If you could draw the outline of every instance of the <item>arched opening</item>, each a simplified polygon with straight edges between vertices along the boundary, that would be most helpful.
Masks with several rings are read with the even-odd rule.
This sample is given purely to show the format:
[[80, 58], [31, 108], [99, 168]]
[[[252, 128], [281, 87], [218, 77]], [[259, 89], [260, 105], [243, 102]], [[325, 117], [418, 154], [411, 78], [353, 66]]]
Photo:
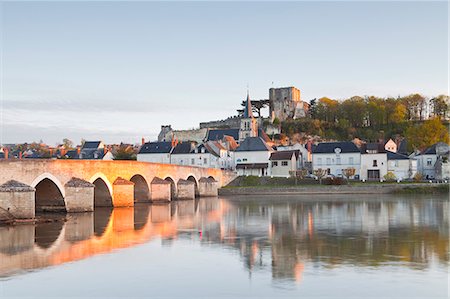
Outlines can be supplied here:
[[35, 230], [35, 243], [40, 247], [44, 249], [50, 248], [60, 235], [64, 224], [64, 221], [60, 221], [56, 221], [47, 223], [40, 223], [36, 225]]
[[110, 207], [101, 207], [94, 209], [94, 235], [99, 237], [103, 235], [107, 227], [111, 217], [112, 212], [112, 208]]
[[36, 185], [35, 200], [36, 203], [35, 206], [36, 211], [43, 212], [59, 212], [66, 211], [65, 202], [62, 193], [59, 189], [57, 185], [51, 180], [47, 178], [45, 178]]
[[146, 204], [136, 204], [134, 207], [134, 228], [135, 230], [139, 230], [141, 229], [147, 224], [149, 216], [150, 210], [150, 205]]
[[150, 192], [147, 181], [146, 181], [144, 177], [138, 174], [133, 176], [130, 180], [130, 181], [134, 183], [134, 202], [149, 202], [150, 200]]
[[177, 199], [176, 198], [176, 185], [174, 181], [171, 177], [167, 177], [166, 179], [165, 177], [165, 181], [166, 181], [170, 182], [171, 186], [171, 200]]
[[111, 207], [113, 206], [112, 201], [112, 197], [110, 193], [109, 189], [104, 180], [100, 178], [98, 178], [92, 183], [95, 185], [94, 192], [94, 206], [97, 207]]
[[194, 178], [196, 177], [190, 176], [186, 179], [189, 181], [193, 182], [195, 187], [195, 197], [199, 197], [199, 190], [197, 180]]
[[216, 181], [214, 177], [213, 176], [209, 176], [208, 178], [213, 180]]

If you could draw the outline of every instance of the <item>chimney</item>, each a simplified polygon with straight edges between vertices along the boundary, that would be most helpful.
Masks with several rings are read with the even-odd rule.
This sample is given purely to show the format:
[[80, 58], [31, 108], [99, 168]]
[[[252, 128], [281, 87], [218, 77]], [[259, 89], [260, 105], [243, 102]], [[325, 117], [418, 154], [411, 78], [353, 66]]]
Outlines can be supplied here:
[[145, 139], [143, 136], [141, 139], [141, 145], [144, 145], [145, 143]]
[[9, 152], [8, 148], [4, 148], [4, 158], [7, 159], [8, 159]]
[[77, 147], [77, 154], [80, 159], [80, 155], [81, 151], [80, 147]]
[[21, 160], [23, 155], [22, 151], [20, 151], [19, 154], [19, 159]]

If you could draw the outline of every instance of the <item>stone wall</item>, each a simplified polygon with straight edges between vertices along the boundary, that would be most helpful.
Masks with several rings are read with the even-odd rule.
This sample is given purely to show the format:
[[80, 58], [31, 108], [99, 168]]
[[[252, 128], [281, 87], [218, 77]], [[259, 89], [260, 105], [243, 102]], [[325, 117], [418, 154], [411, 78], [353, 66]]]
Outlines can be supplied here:
[[200, 123], [200, 127], [201, 129], [208, 128], [222, 128], [239, 129], [240, 127], [240, 122], [241, 118], [237, 116], [233, 116], [235, 117], [230, 117], [226, 119], [222, 120], [203, 122]]

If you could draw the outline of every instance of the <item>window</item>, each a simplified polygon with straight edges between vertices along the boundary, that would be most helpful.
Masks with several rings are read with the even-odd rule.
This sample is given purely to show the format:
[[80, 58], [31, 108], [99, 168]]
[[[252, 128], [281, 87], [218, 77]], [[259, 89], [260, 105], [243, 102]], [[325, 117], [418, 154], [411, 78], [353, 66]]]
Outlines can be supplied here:
[[193, 157], [191, 160], [191, 165], [194, 165], [195, 163], [195, 159]]
[[349, 163], [350, 165], [354, 164], [354, 158], [353, 157], [349, 157]]
[[339, 165], [341, 164], [341, 159], [342, 158], [338, 157], [336, 159], [336, 164]]
[[274, 167], [278, 166], [278, 162], [277, 161], [273, 161], [275, 162], [272, 162], [272, 167]]
[[427, 158], [427, 166], [432, 166], [432, 159], [431, 158]]
[[331, 158], [326, 158], [326, 164], [329, 165], [331, 164]]
[[318, 158], [317, 161], [317, 165], [322, 165], [322, 158]]
[[205, 164], [206, 166], [207, 162], [207, 158], [204, 158], [203, 160], [203, 164]]
[[282, 166], [288, 166], [288, 161], [282, 161]]
[[377, 160], [373, 160], [373, 167], [377, 167], [378, 165], [377, 164]]
[[244, 161], [244, 162], [248, 160], [245, 158], [243, 158], [242, 161]]
[[397, 167], [399, 166], [399, 164], [398, 160], [395, 160], [394, 162], [394, 166]]

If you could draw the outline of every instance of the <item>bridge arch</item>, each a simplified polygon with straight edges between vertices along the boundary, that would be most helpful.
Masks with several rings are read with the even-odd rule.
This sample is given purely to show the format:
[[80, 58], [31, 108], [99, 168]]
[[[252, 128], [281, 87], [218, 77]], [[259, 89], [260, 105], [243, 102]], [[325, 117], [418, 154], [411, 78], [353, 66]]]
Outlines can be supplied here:
[[61, 183], [56, 177], [49, 173], [44, 173], [39, 176], [32, 182], [31, 186], [36, 189], [35, 196], [35, 209], [38, 211], [66, 211], [66, 205], [64, 197], [65, 190]]
[[113, 205], [112, 197], [113, 193], [112, 185], [111, 184], [104, 174], [100, 173], [96, 173], [89, 181], [95, 185], [94, 192], [94, 206], [107, 206], [112, 207]]
[[169, 176], [164, 179], [164, 180], [170, 182], [171, 188], [171, 200], [177, 199], [176, 198], [177, 187], [175, 181]]
[[150, 190], [149, 185], [147, 181], [143, 176], [139, 174], [136, 174], [130, 178], [130, 181], [134, 183], [134, 201], [137, 202], [149, 202], [150, 200]]
[[192, 182], [194, 183], [195, 191], [195, 197], [199, 197], [199, 191], [198, 182], [196, 178], [192, 175], [188, 176], [187, 180]]

